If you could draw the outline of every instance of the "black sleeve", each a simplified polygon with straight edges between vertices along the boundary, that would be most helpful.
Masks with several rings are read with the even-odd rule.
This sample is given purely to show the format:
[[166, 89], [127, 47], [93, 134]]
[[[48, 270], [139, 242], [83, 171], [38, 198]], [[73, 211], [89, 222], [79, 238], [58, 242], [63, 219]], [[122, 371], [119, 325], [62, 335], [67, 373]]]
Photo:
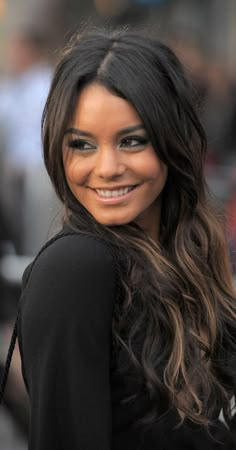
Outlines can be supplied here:
[[43, 251], [35, 263], [23, 294], [19, 327], [19, 337], [24, 375], [31, 400], [31, 416], [29, 450], [111, 450], [111, 414], [110, 381], [111, 333], [112, 314], [116, 288], [113, 258], [109, 249], [105, 244], [93, 238], [79, 235], [71, 235], [60, 238]]

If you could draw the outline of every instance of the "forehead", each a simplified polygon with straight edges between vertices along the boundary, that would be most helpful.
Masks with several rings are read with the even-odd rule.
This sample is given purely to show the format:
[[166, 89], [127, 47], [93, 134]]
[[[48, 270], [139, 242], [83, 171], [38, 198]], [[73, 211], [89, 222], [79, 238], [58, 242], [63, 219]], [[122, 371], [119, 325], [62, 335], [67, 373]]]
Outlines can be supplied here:
[[103, 123], [103, 128], [123, 128], [142, 123], [141, 119], [137, 112], [130, 102], [112, 93], [103, 86], [96, 83], [94, 83], [85, 87], [81, 92], [78, 98], [73, 117], [73, 125], [86, 130], [91, 127], [100, 128]]

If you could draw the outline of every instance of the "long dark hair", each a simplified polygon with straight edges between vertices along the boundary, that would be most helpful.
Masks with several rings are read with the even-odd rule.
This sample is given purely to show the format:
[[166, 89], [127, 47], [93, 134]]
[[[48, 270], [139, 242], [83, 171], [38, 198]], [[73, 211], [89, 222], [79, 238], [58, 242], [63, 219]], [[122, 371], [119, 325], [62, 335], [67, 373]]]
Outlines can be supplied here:
[[[178, 410], [181, 418], [188, 418], [195, 422], [207, 424], [217, 416], [222, 408], [227, 424], [231, 424], [231, 401], [235, 391], [236, 369], [236, 306], [221, 215], [213, 206], [204, 180], [204, 161], [206, 150], [205, 135], [193, 106], [192, 92], [181, 64], [173, 52], [163, 43], [127, 30], [117, 31], [96, 30], [75, 37], [64, 50], [58, 63], [43, 115], [43, 135], [45, 164], [59, 198], [64, 202], [67, 220], [82, 232], [95, 233], [115, 245], [122, 255], [125, 270], [120, 273], [123, 298], [116, 306], [114, 313], [113, 330], [114, 342], [128, 352], [131, 360], [142, 378], [151, 398], [158, 392], [164, 392], [170, 405]], [[62, 157], [62, 145], [65, 131], [72, 116], [79, 95], [84, 86], [94, 82], [99, 83], [118, 96], [126, 99], [134, 106], [141, 118], [157, 155], [168, 166], [168, 176], [163, 194], [159, 243], [155, 244], [143, 231], [133, 224], [115, 227], [107, 227], [98, 223], [70, 192], [65, 176]], [[137, 352], [136, 340], [140, 334], [143, 329], [141, 348]], [[155, 407], [150, 417], [155, 418]]]

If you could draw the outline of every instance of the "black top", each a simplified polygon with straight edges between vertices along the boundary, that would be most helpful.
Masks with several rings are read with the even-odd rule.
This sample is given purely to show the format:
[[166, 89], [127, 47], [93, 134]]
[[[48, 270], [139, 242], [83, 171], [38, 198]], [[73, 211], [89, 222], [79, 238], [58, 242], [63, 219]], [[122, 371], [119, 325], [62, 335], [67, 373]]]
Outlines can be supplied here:
[[[56, 237], [47, 244], [24, 274], [18, 329], [23, 374], [31, 403], [31, 416], [29, 446], [29, 450], [184, 450], [231, 450], [236, 448], [230, 440], [229, 432], [221, 422], [217, 421], [209, 432], [202, 426], [185, 423], [177, 429], [177, 415], [172, 411], [168, 411], [150, 427], [137, 426], [137, 419], [143, 417], [150, 403], [147, 393], [141, 390], [137, 379], [127, 372], [127, 376], [119, 374], [120, 355], [113, 352], [111, 327], [114, 304], [118, 299], [118, 282], [115, 257], [108, 244], [96, 238], [72, 232]], [[123, 402], [124, 398], [135, 393], [139, 393], [131, 402]], [[222, 444], [217, 444], [216, 439], [221, 440]]]

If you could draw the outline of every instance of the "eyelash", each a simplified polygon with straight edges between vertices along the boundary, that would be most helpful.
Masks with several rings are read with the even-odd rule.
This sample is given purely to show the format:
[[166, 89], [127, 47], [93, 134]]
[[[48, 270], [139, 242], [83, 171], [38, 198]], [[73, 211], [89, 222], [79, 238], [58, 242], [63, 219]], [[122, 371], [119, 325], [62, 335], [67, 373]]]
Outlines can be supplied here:
[[[95, 150], [96, 148], [95, 146], [91, 144], [87, 141], [83, 140], [79, 138], [75, 139], [73, 139], [69, 140], [67, 146], [72, 149], [81, 152], [89, 152]], [[87, 148], [81, 148], [82, 146], [86, 146], [84, 145], [88, 145], [91, 147]]]
[[[123, 138], [120, 143], [121, 148], [135, 149], [136, 150], [143, 147], [149, 143], [147, 142], [149, 142], [147, 138], [142, 136], [128, 136], [124, 138]], [[75, 139], [73, 139], [69, 140], [67, 146], [72, 149], [82, 153], [92, 152], [92, 151], [96, 150], [96, 146], [95, 146], [87, 141], [79, 138]], [[137, 142], [133, 145], [127, 145], [127, 140], [128, 142], [132, 141], [136, 141]], [[84, 148], [87, 144], [90, 148]]]
[[127, 141], [134, 141], [138, 142], [134, 145], [129, 145], [126, 147], [131, 148], [135, 148], [143, 147], [149, 143], [147, 142], [149, 142], [147, 138], [143, 136], [130, 136], [123, 138], [121, 141], [121, 143]]

